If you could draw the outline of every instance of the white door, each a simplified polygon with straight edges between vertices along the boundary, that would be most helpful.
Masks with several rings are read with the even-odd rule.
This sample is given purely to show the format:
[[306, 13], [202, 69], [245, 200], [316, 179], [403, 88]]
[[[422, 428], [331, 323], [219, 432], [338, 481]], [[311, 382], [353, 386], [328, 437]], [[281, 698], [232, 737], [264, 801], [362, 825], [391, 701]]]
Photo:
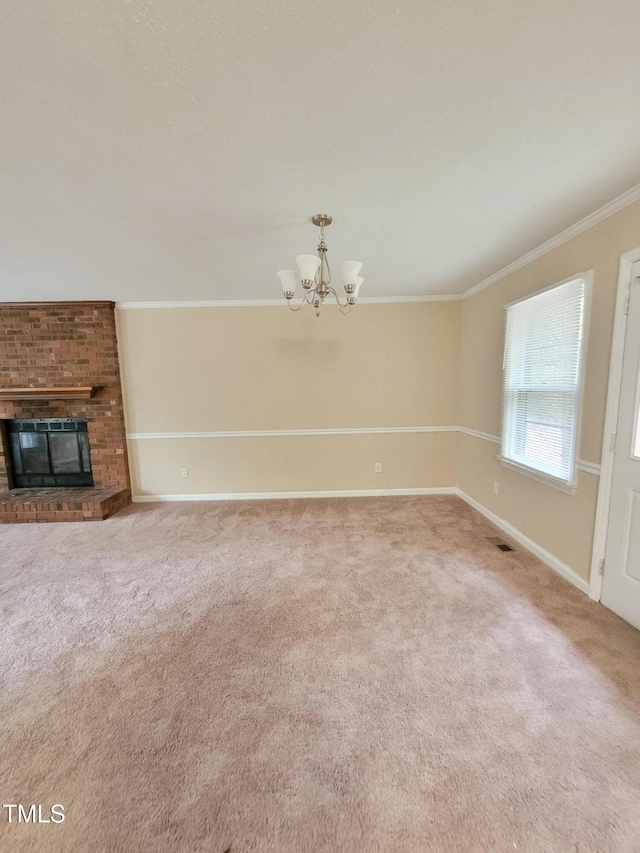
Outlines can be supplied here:
[[602, 603], [640, 629], [640, 262], [636, 262], [633, 267], [628, 309], [618, 423], [602, 594]]

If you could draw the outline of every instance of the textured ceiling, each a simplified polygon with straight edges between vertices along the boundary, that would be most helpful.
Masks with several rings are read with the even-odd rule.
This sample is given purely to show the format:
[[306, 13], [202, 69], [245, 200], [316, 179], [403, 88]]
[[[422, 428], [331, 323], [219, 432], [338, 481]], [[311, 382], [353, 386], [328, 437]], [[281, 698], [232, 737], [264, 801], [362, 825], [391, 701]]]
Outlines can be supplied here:
[[3, 101], [0, 128], [0, 300], [101, 298], [128, 301], [269, 299], [281, 296], [276, 270], [292, 267], [295, 254], [315, 251], [317, 234], [310, 215], [326, 211], [335, 217], [327, 236], [332, 262], [354, 257], [364, 261], [364, 296], [401, 296], [460, 293], [640, 182], [640, 4], [635, 0], [483, 0], [329, 0], [323, 3], [300, 0], [217, 0], [4, 0], [0, 12], [0, 83]]

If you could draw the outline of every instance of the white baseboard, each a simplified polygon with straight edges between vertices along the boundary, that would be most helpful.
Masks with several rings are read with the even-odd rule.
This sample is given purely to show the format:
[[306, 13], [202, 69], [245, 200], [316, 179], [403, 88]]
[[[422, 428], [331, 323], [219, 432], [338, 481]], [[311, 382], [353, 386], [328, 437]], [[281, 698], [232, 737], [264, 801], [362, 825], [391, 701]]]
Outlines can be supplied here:
[[397, 489], [273, 492], [241, 493], [179, 494], [157, 494], [133, 495], [132, 500], [136, 503], [202, 501], [261, 500], [309, 498], [364, 497], [390, 496], [450, 495], [455, 494], [479, 512], [514, 540], [532, 553], [547, 565], [587, 595], [589, 591], [589, 584], [572, 569], [509, 523], [492, 512], [456, 487], [433, 487], [431, 488]]
[[305, 498], [324, 498], [347, 497], [440, 495], [457, 494], [456, 487], [434, 487], [432, 488], [394, 489], [318, 491], [234, 493], [192, 494], [179, 494], [133, 495], [133, 502], [213, 501], [246, 500], [263, 500]]
[[589, 594], [589, 582], [583, 579], [571, 568], [548, 551], [536, 543], [508, 522], [495, 514], [481, 504], [459, 489], [454, 492], [461, 498], [509, 536], [537, 557], [543, 562], [587, 595]]

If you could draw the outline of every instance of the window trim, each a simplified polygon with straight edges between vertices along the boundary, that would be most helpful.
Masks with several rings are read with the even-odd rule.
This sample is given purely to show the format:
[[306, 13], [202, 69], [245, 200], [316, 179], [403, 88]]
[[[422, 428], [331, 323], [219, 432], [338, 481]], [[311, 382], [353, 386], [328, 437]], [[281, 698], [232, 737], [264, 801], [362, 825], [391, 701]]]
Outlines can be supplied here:
[[[584, 284], [584, 301], [583, 310], [582, 341], [578, 369], [575, 432], [569, 479], [557, 477], [535, 467], [503, 456], [501, 452], [496, 457], [502, 465], [535, 480], [569, 494], [574, 495], [578, 485], [578, 469], [577, 465], [580, 453], [585, 380], [590, 322], [591, 298], [593, 282], [593, 270], [580, 272], [503, 305], [504, 318], [503, 370], [506, 358], [507, 309], [552, 290], [580, 279]], [[501, 388], [501, 428], [500, 439], [501, 451], [504, 437], [504, 373]]]
[[514, 461], [499, 454], [495, 457], [503, 466], [539, 482], [571, 495], [574, 495], [577, 488], [577, 466], [574, 465], [574, 479], [570, 482], [546, 473], [534, 468]]

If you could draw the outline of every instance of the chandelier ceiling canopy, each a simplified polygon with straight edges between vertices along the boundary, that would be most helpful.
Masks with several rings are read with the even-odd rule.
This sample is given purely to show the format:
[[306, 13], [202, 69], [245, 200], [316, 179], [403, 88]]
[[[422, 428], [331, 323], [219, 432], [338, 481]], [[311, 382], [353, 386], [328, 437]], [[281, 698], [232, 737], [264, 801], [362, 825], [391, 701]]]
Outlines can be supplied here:
[[[339, 293], [331, 285], [331, 273], [327, 257], [327, 246], [324, 229], [333, 222], [329, 214], [318, 214], [312, 217], [313, 224], [320, 228], [320, 237], [317, 249], [317, 255], [305, 254], [296, 257], [297, 270], [280, 270], [278, 274], [288, 306], [293, 311], [298, 311], [306, 304], [312, 305], [319, 317], [320, 308], [328, 296], [334, 297], [341, 314], [349, 314], [358, 297], [359, 290], [364, 278], [358, 276], [363, 263], [357, 261], [344, 261], [338, 265], [343, 281], [346, 296], [344, 303], [340, 301]], [[294, 307], [293, 301], [298, 284], [303, 285], [302, 301]]]

